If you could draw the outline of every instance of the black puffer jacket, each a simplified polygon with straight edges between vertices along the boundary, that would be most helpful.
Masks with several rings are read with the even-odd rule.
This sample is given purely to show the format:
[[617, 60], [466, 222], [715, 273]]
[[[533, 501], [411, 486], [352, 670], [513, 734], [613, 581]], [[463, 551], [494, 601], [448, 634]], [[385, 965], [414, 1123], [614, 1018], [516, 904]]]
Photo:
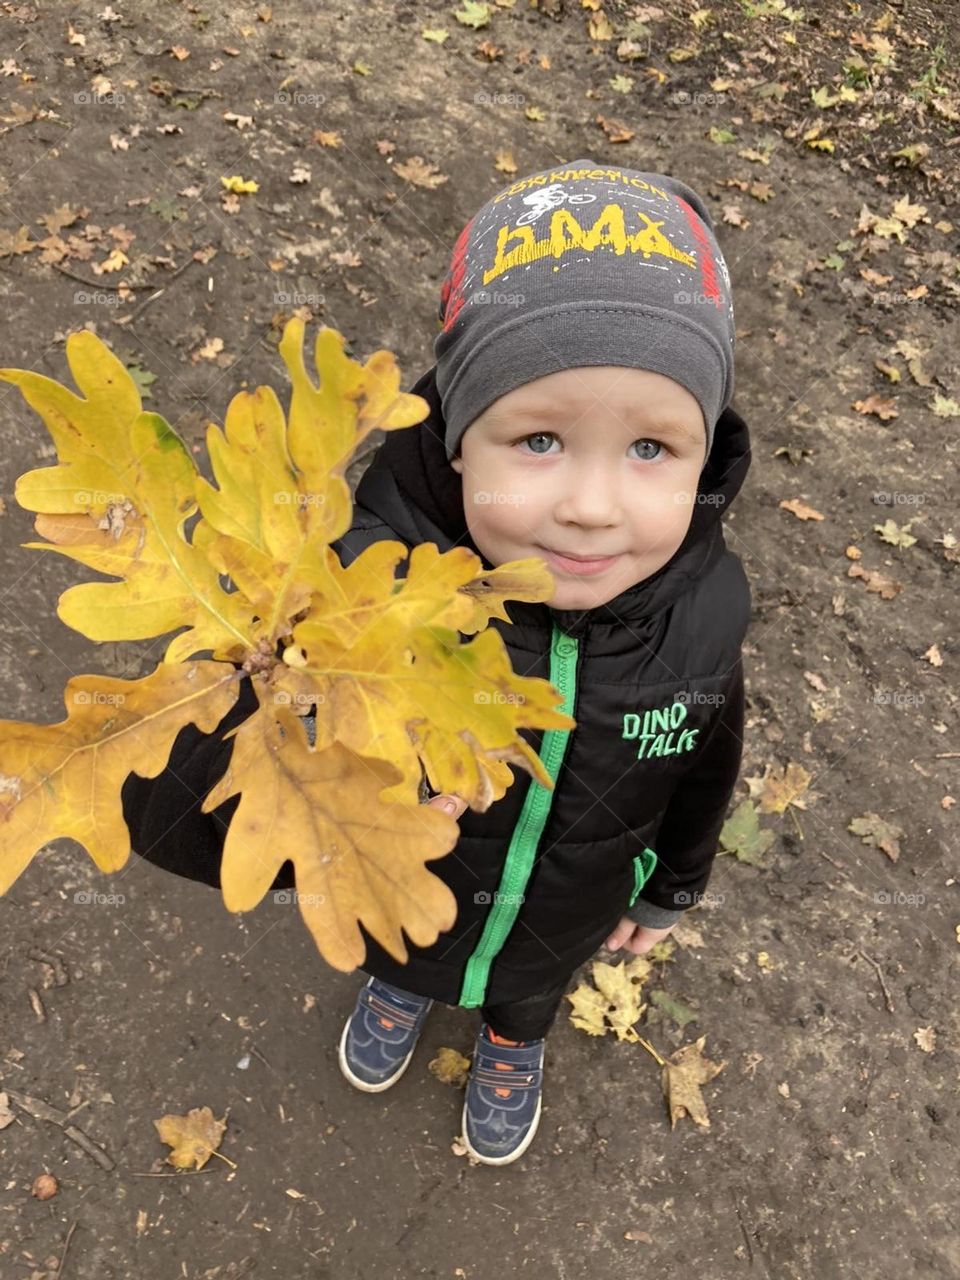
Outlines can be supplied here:
[[[578, 721], [573, 731], [521, 731], [556, 782], [551, 793], [520, 770], [504, 797], [483, 815], [467, 810], [460, 819], [461, 837], [451, 854], [429, 865], [454, 891], [460, 907], [455, 925], [428, 948], [408, 944], [409, 962], [401, 966], [366, 933], [365, 971], [407, 989], [467, 1008], [521, 999], [560, 983], [595, 953], [623, 914], [656, 928], [675, 923], [705, 889], [740, 763], [744, 700], [741, 649], [750, 614], [750, 592], [740, 559], [725, 548], [720, 518], [741, 487], [751, 462], [748, 428], [739, 414], [728, 408], [720, 418], [687, 537], [666, 567], [605, 605], [585, 611], [556, 610], [544, 604], [506, 603], [512, 626], [495, 619], [517, 673], [549, 679], [565, 697], [563, 708]], [[389, 433], [357, 486], [353, 526], [334, 548], [346, 566], [371, 542], [389, 538], [408, 544], [466, 545], [480, 556], [465, 526], [460, 477], [446, 462], [442, 416], [432, 368], [412, 389], [430, 403], [431, 416], [416, 427]], [[224, 773], [233, 746], [222, 735], [256, 707], [252, 687], [245, 680], [238, 703], [209, 736], [188, 725], [177, 738], [167, 770], [153, 781], [131, 775], [124, 787], [124, 807], [135, 851], [172, 871], [218, 887], [224, 830], [239, 801], [234, 796], [208, 816], [200, 812], [201, 799]], [[287, 862], [272, 888], [293, 887], [292, 864]]]

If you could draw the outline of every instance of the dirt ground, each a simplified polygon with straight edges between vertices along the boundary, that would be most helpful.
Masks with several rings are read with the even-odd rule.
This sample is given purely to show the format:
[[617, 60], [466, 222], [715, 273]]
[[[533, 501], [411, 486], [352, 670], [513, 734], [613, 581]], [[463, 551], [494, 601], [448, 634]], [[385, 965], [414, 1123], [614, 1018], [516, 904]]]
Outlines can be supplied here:
[[[503, 1171], [470, 1164], [452, 1151], [463, 1096], [426, 1069], [439, 1045], [471, 1052], [477, 1015], [445, 1006], [432, 1013], [411, 1070], [387, 1095], [359, 1095], [339, 1075], [335, 1044], [361, 981], [325, 967], [300, 921], [266, 903], [248, 916], [229, 915], [214, 892], [167, 876], [136, 858], [110, 879], [66, 841], [47, 848], [0, 903], [0, 1089], [31, 1099], [0, 1132], [0, 1277], [4, 1280], [235, 1280], [239, 1277], [492, 1277], [509, 1270], [567, 1280], [643, 1273], [710, 1280], [960, 1277], [957, 805], [958, 294], [956, 200], [960, 134], [954, 4], [713, 4], [491, 3], [487, 26], [464, 26], [451, 3], [230, 5], [1, 4], [0, 365], [35, 368], [67, 382], [64, 335], [90, 326], [136, 370], [154, 407], [194, 446], [240, 386], [268, 382], [286, 394], [275, 342], [294, 309], [344, 332], [354, 356], [394, 350], [408, 387], [431, 362], [439, 283], [460, 226], [511, 175], [580, 158], [675, 174], [708, 195], [733, 277], [738, 329], [736, 406], [752, 427], [755, 465], [727, 529], [753, 584], [755, 611], [747, 649], [748, 727], [739, 800], [757, 792], [765, 769], [797, 762], [813, 777], [800, 806], [761, 817], [775, 841], [759, 865], [718, 856], [707, 901], [689, 915], [650, 987], [694, 1010], [683, 1025], [652, 999], [639, 1029], [662, 1056], [700, 1037], [723, 1071], [703, 1089], [712, 1125], [669, 1124], [656, 1061], [642, 1046], [586, 1036], [561, 1015], [548, 1041], [543, 1123], [530, 1152]], [[1, 391], [0, 713], [14, 719], [57, 721], [70, 673], [146, 674], [162, 643], [94, 646], [58, 622], [55, 600], [81, 573], [65, 560], [20, 548], [33, 528], [12, 497], [16, 476], [51, 456], [43, 426], [9, 386]], [[165, 1166], [153, 1118], [204, 1104], [229, 1119], [220, 1159], [189, 1175]], [[30, 1194], [45, 1171], [60, 1182], [51, 1200]], [[228, 195], [224, 176], [257, 181], [259, 191]]]

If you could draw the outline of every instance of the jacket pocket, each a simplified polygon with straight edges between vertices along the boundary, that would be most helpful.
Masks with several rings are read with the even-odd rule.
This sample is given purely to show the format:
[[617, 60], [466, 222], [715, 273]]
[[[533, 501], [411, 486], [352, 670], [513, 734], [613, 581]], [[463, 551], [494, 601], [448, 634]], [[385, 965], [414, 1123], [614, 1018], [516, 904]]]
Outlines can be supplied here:
[[653, 849], [645, 847], [642, 853], [633, 858], [635, 882], [632, 894], [629, 900], [628, 906], [633, 906], [643, 886], [649, 879], [657, 865], [658, 859]]

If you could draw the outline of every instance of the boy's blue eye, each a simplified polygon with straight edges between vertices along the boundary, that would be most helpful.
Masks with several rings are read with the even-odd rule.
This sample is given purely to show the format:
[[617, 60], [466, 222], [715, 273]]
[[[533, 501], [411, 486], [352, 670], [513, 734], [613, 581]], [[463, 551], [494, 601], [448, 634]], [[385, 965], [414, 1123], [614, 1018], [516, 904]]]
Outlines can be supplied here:
[[[517, 443], [522, 445], [532, 440], [541, 439], [557, 439], [556, 434], [549, 432], [536, 432], [520, 439]], [[632, 443], [643, 445], [649, 445], [662, 452], [664, 447], [660, 442], [649, 438], [644, 438]], [[660, 456], [659, 452], [652, 455], [643, 456], [640, 460], [649, 461], [654, 461]], [[531, 449], [532, 453], [537, 456], [549, 456], [547, 450]]]

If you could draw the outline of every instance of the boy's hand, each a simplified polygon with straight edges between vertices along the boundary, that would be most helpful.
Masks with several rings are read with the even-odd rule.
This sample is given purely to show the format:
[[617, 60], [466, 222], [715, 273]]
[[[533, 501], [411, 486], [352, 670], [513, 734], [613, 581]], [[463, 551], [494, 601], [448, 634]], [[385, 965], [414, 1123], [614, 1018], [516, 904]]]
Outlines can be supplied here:
[[457, 793], [440, 793], [425, 803], [430, 806], [439, 808], [448, 813], [457, 820], [466, 811], [467, 804]]
[[672, 932], [676, 925], [661, 929], [657, 929], [640, 925], [627, 916], [622, 916], [618, 924], [606, 941], [607, 948], [614, 951], [622, 947], [635, 954], [642, 955], [649, 951], [654, 945]]

